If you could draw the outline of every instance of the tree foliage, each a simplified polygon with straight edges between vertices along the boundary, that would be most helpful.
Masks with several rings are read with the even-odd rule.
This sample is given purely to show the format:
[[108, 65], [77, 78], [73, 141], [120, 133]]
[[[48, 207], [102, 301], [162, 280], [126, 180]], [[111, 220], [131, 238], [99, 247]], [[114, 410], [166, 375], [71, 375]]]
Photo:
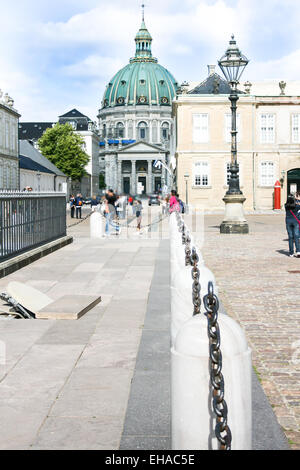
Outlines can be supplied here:
[[89, 161], [90, 158], [83, 149], [84, 139], [75, 132], [70, 124], [61, 124], [57, 123], [53, 128], [48, 128], [43, 135], [38, 141], [39, 148], [42, 154], [46, 157], [59, 169], [74, 180], [79, 180], [86, 174], [85, 167]]

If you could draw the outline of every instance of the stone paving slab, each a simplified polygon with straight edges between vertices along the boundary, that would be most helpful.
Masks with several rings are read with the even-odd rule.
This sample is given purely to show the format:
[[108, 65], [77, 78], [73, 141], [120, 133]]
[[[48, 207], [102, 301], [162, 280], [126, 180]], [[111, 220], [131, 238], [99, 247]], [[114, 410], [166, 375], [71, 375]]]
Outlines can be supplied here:
[[[4, 393], [0, 413], [0, 449], [85, 449], [89, 450], [146, 449], [170, 449], [170, 372], [167, 367], [169, 338], [169, 285], [167, 240], [140, 238], [100, 240], [89, 240], [89, 221], [87, 220], [69, 230], [74, 239], [72, 244], [32, 264], [35, 269], [24, 268], [0, 281], [1, 290], [5, 290], [6, 281], [19, 280], [41, 289], [53, 298], [55, 290], [61, 296], [66, 288], [79, 280], [75, 290], [82, 289], [87, 295], [100, 294], [102, 302], [76, 322], [49, 320], [0, 320], [0, 339], [7, 345], [6, 364], [0, 366], [0, 388]], [[258, 391], [256, 395], [259, 405], [257, 411], [259, 418], [258, 441], [261, 448], [267, 448], [261, 436], [264, 432], [275, 448], [282, 448], [281, 436], [276, 433], [277, 420], [267, 407], [268, 403], [255, 375]], [[95, 269], [73, 272], [82, 264], [101, 264], [99, 271]], [[254, 317], [248, 325], [255, 325], [255, 334], [260, 333], [256, 326], [262, 326]], [[261, 319], [261, 313], [251, 311], [248, 320], [254, 315]], [[38, 277], [43, 270], [55, 276]], [[288, 309], [296, 314], [292, 301]], [[275, 335], [269, 342], [271, 347], [277, 339]], [[279, 234], [275, 224], [272, 232]], [[145, 264], [141, 263], [145, 249]], [[263, 236], [263, 226], [259, 225], [260, 232]], [[166, 224], [161, 232], [167, 233]], [[212, 233], [216, 228], [208, 227]], [[33, 396], [27, 394], [33, 389]], [[267, 421], [269, 428], [263, 427]]]

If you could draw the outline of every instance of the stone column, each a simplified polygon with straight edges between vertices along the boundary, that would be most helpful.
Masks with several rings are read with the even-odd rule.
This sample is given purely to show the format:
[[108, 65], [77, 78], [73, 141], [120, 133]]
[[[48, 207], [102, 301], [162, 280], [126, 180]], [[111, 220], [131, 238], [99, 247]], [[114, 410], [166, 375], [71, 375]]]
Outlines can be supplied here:
[[135, 195], [136, 193], [136, 160], [131, 160], [132, 167], [131, 174], [131, 191], [130, 189], [131, 194]]
[[110, 169], [110, 163], [108, 158], [110, 157], [106, 156], [105, 161], [105, 180], [106, 188], [108, 189], [111, 185], [110, 178], [111, 180]]
[[118, 168], [117, 173], [117, 189], [119, 195], [122, 191], [122, 161], [120, 160], [118, 160], [117, 164]]
[[149, 143], [151, 143], [152, 145], [153, 141], [153, 131], [152, 124], [152, 120], [150, 117], [149, 124]]
[[148, 160], [148, 177], [147, 181], [148, 185], [146, 186], [148, 186], [147, 190], [148, 194], [152, 194], [153, 190], [152, 179], [152, 160]]

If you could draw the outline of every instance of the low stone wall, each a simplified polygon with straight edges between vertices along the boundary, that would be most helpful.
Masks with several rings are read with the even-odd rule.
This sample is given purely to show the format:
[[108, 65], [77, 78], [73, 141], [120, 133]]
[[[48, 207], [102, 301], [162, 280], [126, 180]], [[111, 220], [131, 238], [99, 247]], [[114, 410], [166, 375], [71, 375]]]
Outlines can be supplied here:
[[0, 278], [2, 278], [47, 255], [73, 242], [73, 236], [65, 236], [60, 238], [17, 256], [4, 262], [0, 263]]

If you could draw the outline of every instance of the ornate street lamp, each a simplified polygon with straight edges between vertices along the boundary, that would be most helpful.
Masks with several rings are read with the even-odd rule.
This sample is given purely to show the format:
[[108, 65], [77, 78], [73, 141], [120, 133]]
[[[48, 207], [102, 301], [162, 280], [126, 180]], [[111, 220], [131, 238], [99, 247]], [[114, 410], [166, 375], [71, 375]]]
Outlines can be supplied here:
[[249, 61], [240, 51], [237, 45], [233, 35], [232, 35], [229, 46], [224, 55], [218, 62], [219, 65], [231, 89], [229, 99], [231, 103], [232, 118], [231, 135], [231, 157], [229, 187], [223, 199], [225, 203], [225, 217], [220, 227], [220, 233], [249, 233], [249, 228], [243, 210], [243, 204], [245, 200], [239, 184], [239, 167], [237, 161], [237, 135], [236, 116], [237, 102], [239, 98], [237, 88], [240, 78]]

